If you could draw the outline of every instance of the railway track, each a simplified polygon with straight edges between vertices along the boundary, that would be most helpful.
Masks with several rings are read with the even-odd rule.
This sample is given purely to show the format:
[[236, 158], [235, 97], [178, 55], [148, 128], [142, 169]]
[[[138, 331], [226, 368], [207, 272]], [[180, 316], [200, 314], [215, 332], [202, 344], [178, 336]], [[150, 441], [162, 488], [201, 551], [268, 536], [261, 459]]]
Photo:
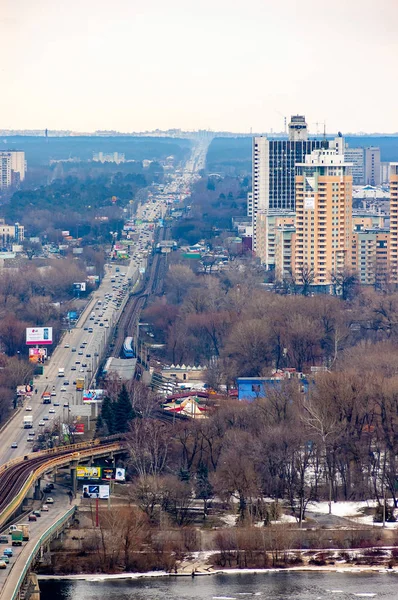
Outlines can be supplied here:
[[109, 447], [113, 447], [113, 443], [117, 440], [112, 437], [103, 441], [95, 440], [86, 444], [81, 444], [69, 446], [54, 452], [48, 452], [40, 456], [31, 456], [20, 462], [8, 465], [4, 465], [2, 472], [0, 474], [0, 513], [6, 508], [21, 490], [32, 473], [40, 467], [56, 458], [75, 454], [78, 450], [82, 450], [94, 448], [100, 448], [105, 451]]
[[[134, 337], [136, 328], [137, 322], [142, 311], [149, 296], [153, 294], [157, 294], [161, 292], [163, 278], [161, 274], [165, 267], [164, 262], [164, 257], [160, 254], [153, 255], [152, 263], [148, 271], [148, 276], [141, 290], [132, 295], [127, 302], [119, 321], [112, 351], [112, 356], [121, 356], [124, 339], [130, 335]], [[161, 228], [159, 236], [159, 241], [169, 238], [169, 228]]]

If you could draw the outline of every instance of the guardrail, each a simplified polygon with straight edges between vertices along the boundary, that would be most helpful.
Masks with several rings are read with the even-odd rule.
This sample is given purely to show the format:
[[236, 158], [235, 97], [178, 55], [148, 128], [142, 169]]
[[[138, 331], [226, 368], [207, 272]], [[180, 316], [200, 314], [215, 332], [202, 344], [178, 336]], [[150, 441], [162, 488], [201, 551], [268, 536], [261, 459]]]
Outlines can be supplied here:
[[14, 591], [12, 597], [11, 595], [11, 600], [17, 600], [19, 595], [20, 588], [29, 570], [32, 563], [35, 558], [41, 547], [52, 534], [65, 524], [66, 521], [73, 515], [76, 510], [76, 506], [74, 506], [45, 532], [38, 540], [29, 556], [26, 560], [24, 567], [19, 577]]
[[[33, 453], [29, 453], [26, 455], [17, 457], [0, 466], [0, 475], [11, 466], [22, 463], [28, 459], [40, 457], [54, 454], [58, 453], [62, 451], [66, 452], [70, 451], [70, 452], [84, 448], [91, 448], [100, 445], [109, 441], [114, 441], [112, 440], [119, 436], [110, 436], [101, 439], [97, 438], [91, 441], [81, 442], [76, 443], [65, 446], [56, 447], [41, 451]], [[24, 457], [27, 456], [27, 459]]]
[[[111, 451], [120, 450], [124, 448], [123, 442], [116, 442], [104, 446], [98, 445], [87, 448], [81, 449], [81, 452], [76, 452], [76, 448], [71, 452], [49, 460], [35, 468], [23, 485], [21, 489], [11, 502], [0, 514], [0, 525], [1, 527], [22, 503], [29, 490], [34, 484], [40, 476], [50, 469], [66, 463], [73, 459], [75, 454], [75, 459], [82, 459], [93, 454], [99, 453], [102, 451]], [[80, 444], [76, 444], [75, 446], [80, 446]]]

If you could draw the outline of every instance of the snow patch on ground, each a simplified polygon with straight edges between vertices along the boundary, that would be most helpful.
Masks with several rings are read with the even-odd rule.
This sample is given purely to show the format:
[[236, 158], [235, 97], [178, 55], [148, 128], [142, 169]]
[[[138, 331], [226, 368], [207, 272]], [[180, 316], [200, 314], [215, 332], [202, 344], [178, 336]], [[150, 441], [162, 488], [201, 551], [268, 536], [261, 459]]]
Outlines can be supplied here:
[[[332, 502], [331, 507], [331, 513], [336, 516], [349, 518], [352, 517], [363, 517], [362, 510], [366, 508], [375, 508], [378, 504], [376, 500], [368, 500], [366, 501], [360, 501], [356, 502], [352, 501], [346, 501]], [[329, 502], [309, 502], [307, 508], [308, 511], [321, 514], [329, 514]]]

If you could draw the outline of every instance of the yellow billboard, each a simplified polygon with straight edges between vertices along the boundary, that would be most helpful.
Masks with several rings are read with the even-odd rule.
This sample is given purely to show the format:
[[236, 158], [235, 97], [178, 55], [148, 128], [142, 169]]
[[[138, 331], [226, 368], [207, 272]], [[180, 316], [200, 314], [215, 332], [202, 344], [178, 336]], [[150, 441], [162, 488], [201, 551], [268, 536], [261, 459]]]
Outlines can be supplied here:
[[77, 479], [100, 479], [101, 477], [101, 467], [93, 466], [77, 466], [76, 471], [76, 475]]

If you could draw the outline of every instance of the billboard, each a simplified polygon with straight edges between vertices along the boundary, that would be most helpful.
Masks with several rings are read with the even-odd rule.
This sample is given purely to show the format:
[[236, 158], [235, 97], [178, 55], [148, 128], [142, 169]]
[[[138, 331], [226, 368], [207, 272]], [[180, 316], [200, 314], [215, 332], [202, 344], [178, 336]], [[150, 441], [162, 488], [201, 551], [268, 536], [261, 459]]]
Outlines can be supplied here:
[[115, 470], [115, 480], [118, 481], [125, 481], [126, 477], [125, 475], [126, 471], [124, 468], [117, 467]]
[[115, 479], [114, 475], [115, 475], [114, 471], [116, 471], [112, 468], [102, 468], [102, 480], [113, 480]]
[[62, 232], [62, 236], [65, 237], [69, 236], [70, 235], [70, 231], [66, 230], [63, 230]]
[[84, 427], [84, 423], [82, 422], [78, 422], [74, 424], [74, 433], [77, 435], [83, 435], [84, 433], [85, 428]]
[[34, 328], [26, 328], [26, 345], [49, 345], [53, 343], [53, 331], [52, 327], [38, 327]]
[[105, 499], [109, 498], [109, 489], [110, 491], [109, 485], [83, 485], [83, 498], [96, 498]]
[[37, 364], [38, 363], [43, 364], [47, 357], [47, 349], [45, 348], [29, 348], [29, 362]]
[[113, 480], [121, 482], [119, 481], [125, 481], [125, 475], [126, 469], [117, 467], [116, 469], [112, 468], [104, 468], [103, 466], [102, 471], [102, 480], [108, 480], [106, 481]]
[[100, 479], [101, 477], [101, 467], [94, 466], [88, 467], [90, 466], [77, 466], [76, 471], [76, 475], [77, 479]]
[[91, 389], [89, 390], [84, 390], [83, 393], [83, 403], [89, 404], [94, 403], [101, 402], [103, 398], [104, 394], [104, 390], [102, 389]]
[[78, 283], [74, 283], [73, 286], [74, 291], [86, 291], [86, 282], [82, 282]]
[[87, 281], [91, 283], [95, 283], [99, 282], [99, 276], [97, 275], [91, 275], [87, 276]]

